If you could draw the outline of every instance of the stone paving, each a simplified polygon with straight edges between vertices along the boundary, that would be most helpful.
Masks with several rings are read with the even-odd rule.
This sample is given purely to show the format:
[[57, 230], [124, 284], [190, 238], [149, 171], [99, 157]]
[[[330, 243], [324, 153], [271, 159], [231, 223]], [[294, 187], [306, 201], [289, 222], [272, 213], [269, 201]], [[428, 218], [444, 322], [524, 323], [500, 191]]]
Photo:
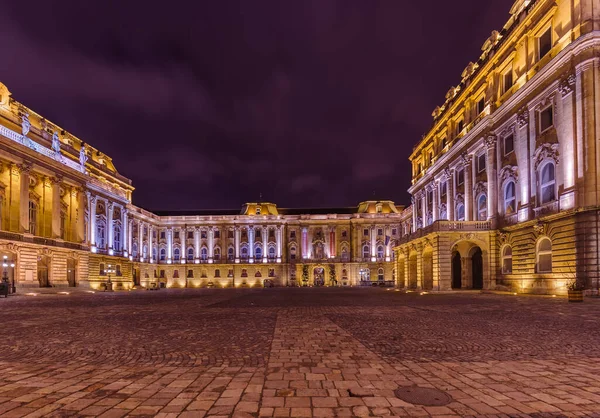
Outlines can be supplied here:
[[[379, 289], [195, 289], [13, 297], [0, 300], [3, 334], [0, 343], [0, 417], [82, 416], [240, 417], [427, 416], [530, 416], [539, 417], [600, 416], [600, 331], [597, 318], [600, 314], [600, 300], [587, 298], [584, 304], [569, 304], [562, 298], [471, 294], [407, 294]], [[453, 397], [448, 405], [434, 407], [408, 403], [395, 397], [394, 389], [413, 385], [440, 389]]]

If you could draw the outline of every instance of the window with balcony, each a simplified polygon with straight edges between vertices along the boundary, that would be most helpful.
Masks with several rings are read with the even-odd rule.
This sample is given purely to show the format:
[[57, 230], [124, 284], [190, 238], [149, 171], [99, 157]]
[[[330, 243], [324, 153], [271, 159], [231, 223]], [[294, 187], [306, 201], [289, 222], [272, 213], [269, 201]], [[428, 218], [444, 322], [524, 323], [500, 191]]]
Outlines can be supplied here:
[[505, 156], [513, 152], [514, 150], [514, 138], [513, 134], [509, 134], [508, 136], [504, 137], [504, 142], [503, 140], [504, 148], [504, 154]]
[[549, 238], [545, 237], [539, 241], [537, 245], [536, 270], [537, 273], [552, 273], [552, 244]]
[[478, 201], [477, 209], [478, 211], [478, 220], [481, 221], [486, 221], [487, 219], [487, 195], [483, 194], [479, 196]]
[[120, 225], [115, 225], [114, 228], [113, 245], [113, 249], [118, 252], [120, 252], [121, 248], [122, 234]]
[[504, 210], [506, 215], [510, 215], [516, 213], [516, 190], [514, 181], [511, 181], [506, 184], [504, 194]]
[[540, 184], [541, 204], [545, 204], [556, 200], [556, 194], [555, 167], [553, 162], [548, 162], [542, 166], [540, 170]]
[[539, 112], [539, 132], [542, 133], [554, 126], [553, 125], [553, 107], [550, 105], [544, 109]]
[[[106, 245], [106, 226], [104, 222], [105, 221], [99, 221], [97, 222], [96, 233], [97, 233], [96, 240], [96, 244], [97, 248], [101, 249], [105, 249]], [[30, 218], [30, 222], [31, 224], [31, 220]]]
[[509, 245], [507, 245], [503, 248], [502, 253], [502, 270], [503, 274], [511, 274], [512, 272], [512, 247]]
[[485, 171], [486, 167], [486, 157], [485, 153], [484, 153], [477, 155], [477, 165], [478, 173]]
[[538, 37], [538, 60], [540, 60], [544, 57], [551, 51], [552, 47], [552, 28], [550, 27]]
[[255, 257], [258, 261], [258, 259], [262, 259], [262, 247], [258, 246], [255, 249]]

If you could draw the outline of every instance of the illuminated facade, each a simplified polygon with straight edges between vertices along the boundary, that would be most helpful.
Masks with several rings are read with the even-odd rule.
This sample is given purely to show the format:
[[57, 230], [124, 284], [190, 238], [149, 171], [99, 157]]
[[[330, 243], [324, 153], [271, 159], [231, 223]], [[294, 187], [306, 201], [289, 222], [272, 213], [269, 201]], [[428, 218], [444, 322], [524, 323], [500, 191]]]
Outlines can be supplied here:
[[460, 84], [447, 92], [445, 103], [433, 112], [433, 126], [415, 148], [410, 158], [412, 165], [412, 206], [402, 213], [404, 235], [395, 249], [400, 287], [429, 290], [447, 290], [461, 288], [502, 289], [521, 292], [564, 293], [566, 282], [576, 277], [585, 282], [589, 292], [598, 292], [599, 227], [600, 91], [600, 6], [593, 0], [519, 0], [512, 6], [510, 19], [500, 32], [494, 31], [484, 44], [479, 59], [465, 68]]
[[187, 213], [152, 213], [131, 204], [133, 188], [130, 180], [119, 175], [110, 158], [11, 98], [6, 87], [0, 83], [0, 257], [7, 261], [3, 273], [17, 289], [53, 286], [79, 286], [102, 290], [110, 282], [116, 290], [134, 287], [331, 286], [394, 286], [393, 249], [400, 235], [400, 212], [391, 201], [366, 201], [353, 208], [304, 210], [279, 208], [273, 203], [246, 203], [240, 211], [199, 211]]

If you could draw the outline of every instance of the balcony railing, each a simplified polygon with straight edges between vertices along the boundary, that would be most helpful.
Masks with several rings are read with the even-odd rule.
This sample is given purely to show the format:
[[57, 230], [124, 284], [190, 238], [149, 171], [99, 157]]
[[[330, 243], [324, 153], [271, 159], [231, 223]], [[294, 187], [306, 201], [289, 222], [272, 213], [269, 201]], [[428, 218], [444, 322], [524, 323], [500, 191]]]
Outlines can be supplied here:
[[13, 241], [28, 242], [40, 245], [52, 246], [65, 248], [77, 250], [87, 250], [89, 249], [88, 245], [47, 238], [21, 234], [7, 231], [0, 231], [0, 239], [4, 239]]
[[552, 214], [558, 213], [560, 209], [559, 201], [557, 199], [556, 201], [550, 202], [543, 205], [534, 209], [535, 217], [539, 217]]
[[424, 228], [421, 228], [409, 235], [401, 238], [400, 243], [404, 243], [427, 235], [431, 233], [440, 232], [462, 231], [469, 232], [488, 231], [492, 229], [491, 222], [489, 221], [455, 221], [439, 220]]

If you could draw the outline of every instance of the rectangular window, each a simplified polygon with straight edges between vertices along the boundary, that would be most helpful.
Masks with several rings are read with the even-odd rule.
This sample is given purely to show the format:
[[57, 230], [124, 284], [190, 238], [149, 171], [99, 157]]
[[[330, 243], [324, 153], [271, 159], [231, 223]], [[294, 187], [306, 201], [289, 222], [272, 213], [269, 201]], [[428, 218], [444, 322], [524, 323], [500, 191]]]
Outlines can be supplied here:
[[175, 239], [179, 239], [180, 236], [179, 231], [175, 231], [174, 233], [174, 237]]
[[397, 235], [397, 228], [393, 228], [392, 231], [392, 235], [395, 235], [393, 236]]
[[483, 112], [485, 108], [485, 97], [483, 97], [478, 101], [477, 106], [477, 113], [479, 114], [483, 113]]
[[513, 134], [511, 134], [504, 138], [504, 155], [507, 155], [514, 151], [514, 138]]
[[540, 60], [544, 57], [551, 51], [552, 47], [552, 29], [550, 26], [543, 34], [539, 36], [538, 41], [539, 55], [538, 59]]
[[429, 165], [432, 165], [433, 163], [433, 152], [430, 152], [429, 155]]
[[179, 278], [179, 270], [174, 270], [173, 274], [173, 278]]
[[447, 138], [445, 135], [442, 139], [442, 148], [445, 148], [447, 144]]
[[191, 270], [188, 270], [187, 274], [187, 278], [191, 278], [195, 277], [193, 275], [193, 270], [189, 269]]
[[447, 184], [446, 182], [442, 182], [440, 186], [440, 196], [444, 199], [446, 197], [447, 193]]
[[512, 67], [510, 70], [506, 72], [503, 76], [503, 94], [507, 92], [512, 88], [513, 84], [513, 74]]
[[160, 270], [160, 276], [158, 277], [162, 278], [165, 278], [165, 270]]
[[216, 278], [220, 278], [221, 277], [220, 274], [220, 269], [215, 269], [214, 277]]
[[234, 237], [234, 231], [232, 230], [228, 230], [228, 238], [233, 239]]
[[242, 269], [241, 277], [248, 277], [247, 269]]
[[463, 131], [464, 127], [464, 121], [462, 119], [458, 122], [457, 127], [457, 135], [458, 135]]
[[214, 238], [218, 238], [216, 239], [220, 238], [220, 231], [217, 229], [215, 229], [214, 232]]
[[290, 237], [291, 239], [295, 239], [296, 237], [296, 232], [297, 231], [294, 230], [290, 231]]
[[462, 185], [464, 182], [464, 169], [462, 169], [457, 172], [457, 185]]
[[478, 172], [481, 172], [485, 170], [486, 168], [486, 157], [485, 153], [481, 153], [483, 154], [478, 155], [477, 161], [478, 159]]
[[420, 174], [422, 171], [422, 164], [420, 163], [418, 163], [417, 170], [417, 174]]
[[342, 238], [346, 238], [347, 236], [347, 232], [345, 229], [341, 234]]
[[189, 239], [193, 239], [194, 237], [194, 232], [192, 231], [188, 231], [187, 238]]
[[553, 110], [552, 106], [550, 106], [545, 109], [539, 112], [540, 120], [540, 133], [544, 132], [545, 131], [553, 126]]
[[165, 239], [166, 236], [164, 231], [161, 231], [160, 234], [160, 239]]
[[269, 275], [269, 277], [273, 277], [275, 276], [275, 272], [274, 269], [269, 269], [268, 277]]
[[377, 231], [378, 236], [382, 236], [383, 234], [383, 229], [379, 228]]
[[368, 236], [369, 235], [369, 231], [366, 227], [364, 230], [363, 228], [363, 234], [364, 236]]
[[204, 231], [201, 231], [201, 237], [202, 239], [206, 239], [207, 238], [207, 234], [206, 231], [202, 230]]
[[104, 263], [100, 263], [99, 268], [99, 275], [102, 276], [106, 275], [105, 266], [105, 264]]
[[228, 276], [229, 278], [233, 277], [233, 269], [229, 269], [228, 272]]

